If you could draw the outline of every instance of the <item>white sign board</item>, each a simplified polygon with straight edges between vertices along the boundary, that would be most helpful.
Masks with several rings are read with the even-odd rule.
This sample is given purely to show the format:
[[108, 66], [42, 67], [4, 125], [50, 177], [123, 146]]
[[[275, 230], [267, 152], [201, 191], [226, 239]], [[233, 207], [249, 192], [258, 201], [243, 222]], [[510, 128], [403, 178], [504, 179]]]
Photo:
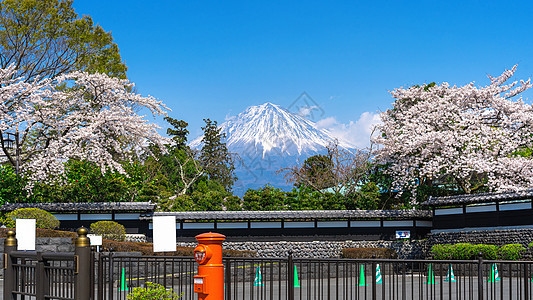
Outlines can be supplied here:
[[153, 251], [155, 252], [176, 251], [176, 220], [175, 216], [154, 216], [152, 220], [153, 224]]
[[396, 239], [409, 239], [410, 237], [410, 231], [396, 231]]
[[28, 250], [33, 251], [37, 249], [35, 249], [36, 239], [36, 219], [16, 219], [16, 226], [17, 250]]
[[90, 245], [93, 246], [102, 246], [102, 237], [101, 235], [89, 234], [87, 236], [90, 240]]

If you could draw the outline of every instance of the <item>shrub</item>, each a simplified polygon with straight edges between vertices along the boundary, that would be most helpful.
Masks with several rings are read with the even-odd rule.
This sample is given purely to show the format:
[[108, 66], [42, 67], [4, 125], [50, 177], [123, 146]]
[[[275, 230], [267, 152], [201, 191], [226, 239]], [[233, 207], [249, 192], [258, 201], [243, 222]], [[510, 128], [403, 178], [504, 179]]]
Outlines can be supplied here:
[[506, 260], [518, 260], [522, 258], [522, 253], [527, 249], [520, 244], [508, 244], [503, 246], [499, 249], [499, 253], [498, 253], [500, 258]]
[[433, 259], [442, 260], [447, 260], [451, 259], [452, 255], [451, 250], [452, 245], [448, 244], [439, 244], [432, 246], [431, 251], [431, 252]]
[[36, 219], [36, 228], [49, 229], [54, 229], [59, 227], [60, 222], [50, 213], [41, 209], [35, 208], [21, 208], [8, 213], [2, 220], [5, 226], [9, 228], [15, 228], [16, 223], [15, 219]]
[[386, 248], [345, 248], [341, 250], [342, 252], [342, 258], [361, 259], [368, 259], [372, 258], [385, 259], [392, 259], [397, 258], [397, 254], [394, 249]]
[[434, 245], [431, 249], [431, 253], [434, 259], [442, 260], [453, 259], [463, 260], [476, 259], [479, 253], [481, 253], [484, 259], [491, 260], [495, 260], [499, 258], [507, 260], [517, 260], [521, 258], [523, 252], [527, 249], [519, 244], [510, 244], [500, 247], [493, 245], [480, 244], [474, 245], [467, 243], [458, 243], [460, 244], [451, 245], [447, 244], [443, 245], [442, 244]]
[[465, 260], [474, 259], [476, 256], [475, 250], [473, 245], [469, 243], [459, 243], [457, 244], [451, 246], [453, 247], [450, 247], [451, 257], [452, 259], [461, 260]]
[[137, 287], [132, 290], [132, 292], [127, 295], [127, 299], [132, 300], [156, 300], [169, 299], [173, 300], [181, 297], [175, 293], [171, 290], [168, 290], [163, 286], [156, 283], [146, 282], [146, 287]]
[[126, 233], [124, 226], [116, 222], [112, 221], [98, 221], [90, 225], [91, 232], [95, 234], [102, 235], [103, 238], [106, 239], [118, 241], [124, 241]]
[[498, 255], [499, 247], [498, 247], [494, 245], [479, 244], [473, 246], [473, 253], [474, 257], [471, 258], [474, 259], [477, 257], [479, 253], [483, 253], [482, 254], [483, 259], [491, 260], [495, 260], [498, 259]]

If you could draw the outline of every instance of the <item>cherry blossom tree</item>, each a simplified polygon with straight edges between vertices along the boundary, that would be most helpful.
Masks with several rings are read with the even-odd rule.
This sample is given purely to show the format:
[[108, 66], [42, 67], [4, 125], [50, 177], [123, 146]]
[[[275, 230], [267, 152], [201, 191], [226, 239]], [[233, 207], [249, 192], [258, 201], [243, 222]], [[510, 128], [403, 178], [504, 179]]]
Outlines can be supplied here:
[[391, 92], [394, 99], [393, 108], [381, 114], [382, 124], [377, 126], [382, 135], [373, 140], [381, 145], [376, 158], [381, 162], [390, 164], [389, 172], [393, 176], [396, 189], [414, 191], [417, 185], [447, 182], [452, 183], [464, 193], [472, 193], [481, 188], [494, 191], [516, 190], [533, 186], [533, 159], [524, 153], [533, 146], [533, 106], [524, 102], [520, 94], [532, 86], [531, 80], [507, 83], [517, 69], [515, 65], [511, 70], [507, 70], [499, 77], [489, 76], [490, 82], [487, 86], [477, 87], [472, 83], [459, 87], [443, 83], [439, 85], [429, 84], [407, 88], [398, 88]]
[[4, 132], [17, 132], [20, 136], [20, 158], [22, 172], [32, 180], [46, 180], [52, 175], [64, 172], [64, 163], [70, 159], [87, 160], [95, 163], [104, 172], [109, 169], [125, 173], [119, 162], [130, 159], [141, 151], [147, 151], [149, 142], [158, 145], [163, 149], [164, 138], [157, 133], [158, 126], [148, 121], [139, 111], [151, 112], [152, 115], [166, 115], [167, 108], [162, 102], [150, 97], [144, 97], [133, 92], [135, 86], [126, 79], [113, 78], [101, 73], [90, 74], [83, 72], [75, 72], [59, 76], [53, 79], [48, 78], [28, 81], [20, 77], [16, 77], [17, 70], [13, 66], [0, 70], [0, 145], [6, 161], [15, 164], [14, 150], [4, 147]]
[[287, 181], [295, 184], [295, 186], [308, 187], [322, 194], [330, 192], [337, 194], [354, 195], [360, 188], [363, 183], [364, 179], [368, 174], [372, 166], [370, 161], [372, 154], [372, 149], [365, 150], [355, 149], [346, 149], [339, 145], [337, 140], [326, 147], [327, 153], [324, 155], [319, 154], [306, 159], [303, 164], [299, 164], [291, 166], [278, 170], [278, 174], [283, 173]]

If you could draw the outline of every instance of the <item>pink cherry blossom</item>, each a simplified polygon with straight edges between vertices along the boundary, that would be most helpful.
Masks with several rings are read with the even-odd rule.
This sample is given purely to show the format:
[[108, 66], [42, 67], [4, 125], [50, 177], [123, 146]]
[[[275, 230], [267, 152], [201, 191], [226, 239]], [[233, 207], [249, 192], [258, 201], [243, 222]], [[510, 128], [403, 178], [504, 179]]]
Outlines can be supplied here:
[[[21, 144], [21, 170], [33, 181], [44, 181], [55, 175], [64, 172], [64, 162], [70, 159], [83, 159], [96, 163], [104, 173], [108, 169], [124, 172], [120, 162], [131, 158], [143, 151], [148, 151], [147, 146], [151, 142], [163, 148], [166, 139], [157, 132], [158, 126], [150, 122], [140, 112], [149, 113], [154, 116], [165, 115], [168, 108], [160, 101], [150, 96], [146, 97], [133, 92], [135, 86], [126, 79], [113, 78], [103, 74], [90, 74], [82, 72], [76, 72], [60, 76], [54, 80], [46, 78], [29, 81], [16, 77], [16, 70], [12, 67], [0, 70], [0, 132], [19, 132]], [[14, 156], [14, 151], [3, 148], [4, 154]]]
[[458, 87], [444, 83], [434, 86], [426, 85], [395, 89], [391, 93], [395, 101], [392, 108], [381, 114], [382, 124], [377, 126], [382, 135], [373, 140], [381, 146], [377, 152], [377, 159], [391, 164], [389, 171], [395, 181], [395, 188], [400, 190], [413, 189], [423, 181], [442, 182], [446, 179], [454, 181], [465, 193], [473, 192], [472, 179], [483, 177], [486, 181], [485, 186], [494, 191], [517, 190], [533, 186], [533, 162], [531, 158], [518, 155], [517, 151], [533, 147], [533, 107], [522, 100], [519, 94], [532, 87], [530, 80], [507, 83], [517, 69], [515, 65], [511, 70], [507, 70], [499, 77], [488, 76], [491, 82], [488, 86], [478, 87], [473, 83]]

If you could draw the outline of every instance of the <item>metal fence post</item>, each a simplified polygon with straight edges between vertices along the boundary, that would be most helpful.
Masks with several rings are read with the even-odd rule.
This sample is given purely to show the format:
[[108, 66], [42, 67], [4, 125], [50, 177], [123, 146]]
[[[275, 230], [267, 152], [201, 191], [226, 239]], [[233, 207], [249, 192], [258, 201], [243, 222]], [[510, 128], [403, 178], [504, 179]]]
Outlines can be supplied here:
[[15, 287], [15, 276], [13, 266], [13, 259], [10, 254], [13, 251], [17, 251], [17, 241], [15, 236], [15, 232], [10, 229], [7, 233], [7, 237], [4, 242], [3, 269], [4, 267], [4, 280], [3, 299], [8, 300], [14, 300], [15, 298], [13, 294], [13, 291]]
[[479, 254], [478, 252], [478, 298], [479, 300], [483, 300], [483, 259], [481, 251]]
[[287, 283], [288, 287], [288, 300], [294, 300], [294, 265], [292, 253], [293, 253], [291, 249], [288, 252], [288, 268], [287, 273], [288, 279]]
[[231, 262], [230, 260], [226, 260], [225, 263], [226, 272], [225, 277], [226, 284], [225, 285], [226, 299], [231, 299]]
[[[372, 299], [375, 300], [377, 299], [377, 295], [376, 274], [376, 261], [372, 261], [371, 267], [372, 281]], [[376, 259], [376, 255], [372, 255], [372, 259]]]
[[524, 263], [524, 290], [525, 298], [528, 299], [529, 299], [529, 290], [528, 286], [530, 282], [529, 281], [528, 263]]
[[77, 230], [78, 236], [75, 240], [75, 269], [75, 300], [90, 300], [91, 290], [93, 287], [90, 286], [91, 278], [91, 265], [90, 267], [91, 255], [90, 241], [87, 236], [88, 230], [82, 227]]
[[98, 290], [97, 296], [98, 294], [97, 299], [104, 299], [104, 290], [105, 290], [104, 286], [104, 282], [103, 278], [104, 274], [104, 261], [103, 257], [101, 253], [97, 253], [98, 259], [98, 277], [97, 292]]
[[114, 277], [113, 268], [114, 264], [113, 255], [113, 250], [111, 247], [109, 250], [109, 261], [108, 270], [109, 284], [108, 295], [108, 299], [113, 300], [113, 295], [114, 295], [113, 291], [114, 287]]
[[38, 251], [37, 253], [36, 251], [36, 258], [35, 281], [35, 286], [36, 300], [45, 300], [45, 294], [47, 294], [46, 286], [48, 286], [46, 277], [45, 272], [44, 261], [42, 256], [42, 252]]

